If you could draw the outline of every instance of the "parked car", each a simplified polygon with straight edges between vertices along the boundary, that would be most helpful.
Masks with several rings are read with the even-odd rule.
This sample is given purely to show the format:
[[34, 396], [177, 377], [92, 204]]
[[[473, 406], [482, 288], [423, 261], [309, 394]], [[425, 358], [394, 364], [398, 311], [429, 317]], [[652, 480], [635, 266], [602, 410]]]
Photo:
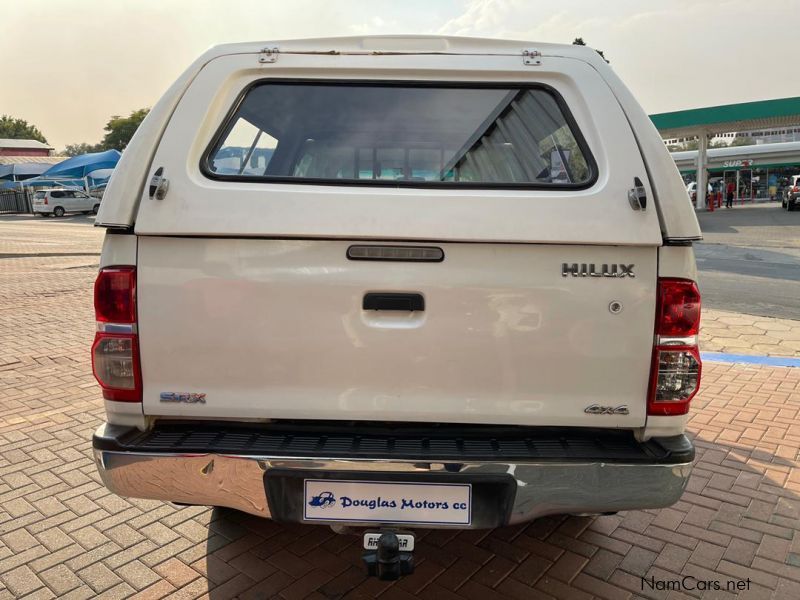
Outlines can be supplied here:
[[[697, 186], [697, 182], [690, 182], [687, 186], [687, 193], [692, 202], [692, 203], [696, 203], [697, 196], [696, 192]], [[712, 185], [709, 183], [707, 186], [707, 192], [708, 194], [712, 193], [713, 189]]]
[[785, 189], [781, 206], [789, 211], [795, 211], [799, 202], [800, 204], [800, 175], [792, 175], [790, 179], [789, 183]]
[[87, 214], [93, 213], [97, 215], [100, 205], [100, 201], [79, 190], [58, 188], [60, 189], [46, 189], [38, 190], [34, 193], [32, 207], [35, 215], [61, 217], [68, 213], [74, 213], [79, 212]]
[[679, 500], [690, 475], [695, 450], [684, 432], [690, 402], [699, 388], [701, 365], [697, 344], [700, 304], [692, 242], [702, 235], [675, 165], [647, 115], [597, 52], [577, 46], [441, 37], [364, 37], [218, 46], [204, 55], [182, 75], [146, 117], [115, 169], [96, 222], [107, 229], [95, 290], [97, 332], [92, 349], [94, 374], [104, 393], [107, 422], [92, 437], [96, 463], [106, 487], [120, 496], [229, 507], [282, 521], [374, 528], [364, 545], [395, 557], [378, 565], [367, 555], [370, 572], [389, 579], [403, 573], [394, 543], [401, 527], [487, 528], [515, 524], [553, 513], [595, 514], [668, 506]]

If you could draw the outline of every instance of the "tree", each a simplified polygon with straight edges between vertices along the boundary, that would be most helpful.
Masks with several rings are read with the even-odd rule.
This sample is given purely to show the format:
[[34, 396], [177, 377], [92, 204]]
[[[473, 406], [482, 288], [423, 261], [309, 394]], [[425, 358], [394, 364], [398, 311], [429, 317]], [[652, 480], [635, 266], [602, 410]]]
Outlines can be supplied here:
[[127, 118], [117, 115], [112, 116], [105, 127], [106, 134], [100, 144], [104, 150], [115, 149], [122, 151], [127, 145], [138, 127], [149, 112], [149, 108], [144, 108], [133, 111]]
[[100, 144], [76, 143], [74, 144], [68, 144], [62, 152], [63, 155], [72, 157], [89, 153], [102, 152], [105, 148]]
[[[582, 37], [576, 37], [572, 43], [574, 45], [585, 46], [587, 45], [583, 39]], [[608, 63], [610, 62], [609, 60], [605, 58], [603, 51], [599, 50], [596, 49], [596, 52], [600, 55], [603, 60]]]
[[0, 115], [0, 138], [19, 139], [31, 139], [39, 141], [46, 144], [47, 140], [37, 127], [22, 119], [16, 119], [6, 115]]
[[144, 118], [149, 112], [148, 108], [134, 110], [127, 118], [117, 115], [112, 116], [104, 128], [106, 133], [102, 141], [96, 144], [84, 143], [78, 143], [68, 144], [62, 153], [68, 156], [73, 156], [115, 149], [122, 151], [127, 145]]

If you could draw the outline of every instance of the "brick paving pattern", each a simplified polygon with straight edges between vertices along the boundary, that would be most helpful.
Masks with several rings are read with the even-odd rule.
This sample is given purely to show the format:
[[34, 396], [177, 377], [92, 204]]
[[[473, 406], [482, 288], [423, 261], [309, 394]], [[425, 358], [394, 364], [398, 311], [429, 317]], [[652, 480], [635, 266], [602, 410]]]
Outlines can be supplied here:
[[722, 352], [734, 354], [762, 355], [790, 357], [800, 357], [800, 321], [742, 314], [718, 310], [703, 309], [700, 340], [700, 346], [702, 351]]
[[59, 235], [43, 234], [40, 241], [10, 242], [0, 218], [0, 598], [284, 598], [426, 598], [435, 600], [513, 598], [609, 599], [626, 598], [735, 598], [729, 591], [670, 591], [643, 589], [642, 578], [700, 581], [750, 580], [750, 588], [738, 598], [800, 599], [800, 389], [800, 370], [706, 363], [703, 391], [694, 402], [689, 427], [699, 454], [689, 488], [679, 503], [665, 510], [633, 511], [599, 518], [551, 517], [520, 526], [487, 531], [420, 531], [417, 573], [396, 583], [385, 583], [363, 577], [358, 537], [335, 534], [323, 527], [280, 525], [230, 510], [174, 506], [157, 502], [117, 498], [100, 485], [90, 453], [90, 434], [104, 417], [99, 392], [91, 375], [88, 348], [93, 335], [91, 291], [97, 260], [84, 252], [99, 248], [99, 232], [85, 227], [68, 245], [51, 244], [45, 255], [32, 256]]

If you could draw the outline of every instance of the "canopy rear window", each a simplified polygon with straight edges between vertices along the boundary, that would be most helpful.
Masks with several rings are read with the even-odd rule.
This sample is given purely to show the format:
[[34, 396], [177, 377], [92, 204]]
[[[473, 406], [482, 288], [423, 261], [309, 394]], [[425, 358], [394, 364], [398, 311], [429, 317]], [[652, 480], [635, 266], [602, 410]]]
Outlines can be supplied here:
[[596, 179], [595, 164], [561, 97], [545, 86], [514, 86], [446, 85], [333, 82], [278, 82], [274, 80], [255, 84], [248, 89], [216, 137], [200, 166], [206, 175], [215, 179], [406, 186], [513, 187], [580, 188], [589, 186]]

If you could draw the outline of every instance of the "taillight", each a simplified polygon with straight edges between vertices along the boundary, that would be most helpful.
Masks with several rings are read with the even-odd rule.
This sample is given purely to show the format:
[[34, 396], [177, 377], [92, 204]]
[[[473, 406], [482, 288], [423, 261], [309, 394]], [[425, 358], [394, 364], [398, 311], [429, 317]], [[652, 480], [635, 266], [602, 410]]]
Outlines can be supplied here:
[[136, 267], [126, 266], [101, 268], [96, 280], [94, 290], [94, 301], [97, 326], [97, 331], [92, 348], [92, 362], [94, 375], [103, 390], [103, 397], [108, 400], [131, 402], [141, 402], [142, 392], [137, 328], [136, 323]]
[[44, 204], [47, 205], [48, 205], [48, 198], [46, 195], [44, 198]]
[[109, 267], [101, 270], [95, 282], [94, 304], [97, 321], [115, 323], [134, 323], [136, 319], [135, 294], [135, 267], [124, 266], [122, 267]]
[[793, 194], [794, 193], [796, 193], [800, 192], [800, 187], [796, 186], [795, 185], [792, 189]]
[[690, 401], [698, 391], [702, 366], [697, 343], [700, 319], [701, 299], [696, 283], [690, 280], [671, 278], [659, 278], [658, 288], [654, 351], [652, 360], [648, 407], [648, 415], [682, 415], [688, 412]]
[[674, 337], [685, 337], [697, 335], [699, 331], [700, 312], [701, 300], [698, 288], [694, 281], [683, 279], [661, 278], [658, 283], [656, 326], [656, 335]]

